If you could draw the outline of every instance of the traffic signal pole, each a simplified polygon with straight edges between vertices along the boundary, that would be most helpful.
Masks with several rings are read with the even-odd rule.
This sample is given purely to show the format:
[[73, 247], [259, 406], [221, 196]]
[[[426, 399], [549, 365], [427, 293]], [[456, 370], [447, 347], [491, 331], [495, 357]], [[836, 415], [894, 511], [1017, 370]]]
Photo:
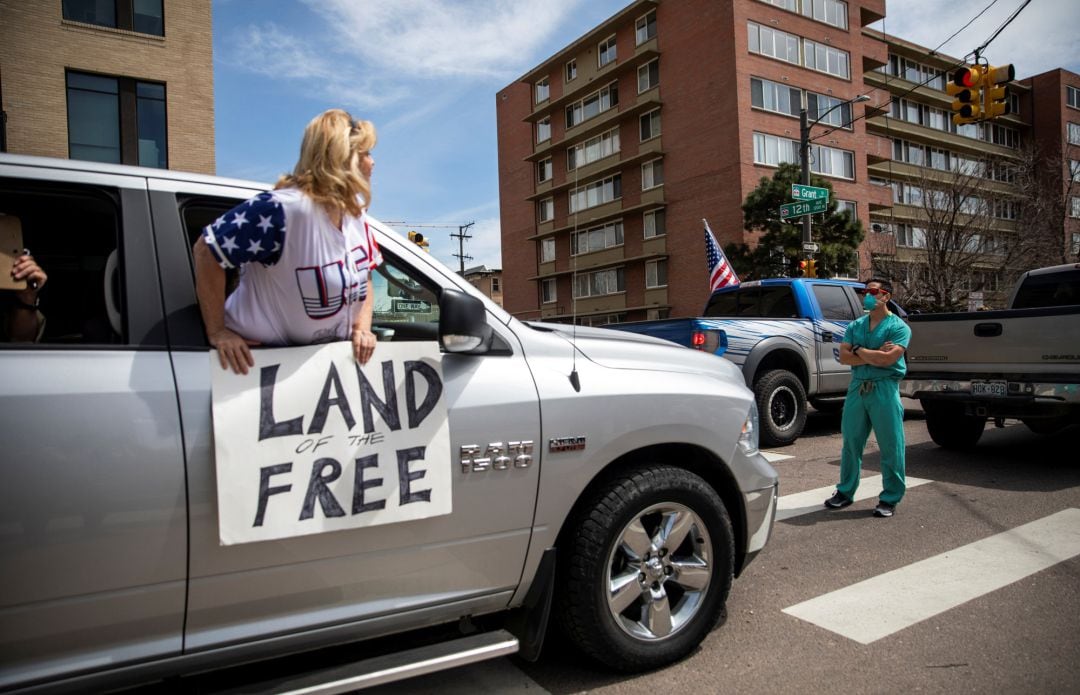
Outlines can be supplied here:
[[[810, 126], [808, 122], [808, 115], [806, 107], [800, 109], [800, 151], [801, 173], [801, 184], [810, 186], [810, 171], [809, 154], [810, 146], [809, 142]], [[802, 219], [802, 240], [804, 247], [812, 241], [811, 215], [804, 215]], [[804, 250], [804, 256], [809, 258], [810, 254]]]

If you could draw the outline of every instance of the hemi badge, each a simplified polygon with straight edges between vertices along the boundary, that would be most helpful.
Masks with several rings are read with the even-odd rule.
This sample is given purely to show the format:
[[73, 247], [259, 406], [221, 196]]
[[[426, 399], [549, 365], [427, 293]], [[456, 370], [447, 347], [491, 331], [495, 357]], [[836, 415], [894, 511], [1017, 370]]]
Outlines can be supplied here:
[[586, 436], [574, 436], [570, 437], [553, 438], [549, 439], [549, 452], [561, 452], [583, 450], [586, 448]]

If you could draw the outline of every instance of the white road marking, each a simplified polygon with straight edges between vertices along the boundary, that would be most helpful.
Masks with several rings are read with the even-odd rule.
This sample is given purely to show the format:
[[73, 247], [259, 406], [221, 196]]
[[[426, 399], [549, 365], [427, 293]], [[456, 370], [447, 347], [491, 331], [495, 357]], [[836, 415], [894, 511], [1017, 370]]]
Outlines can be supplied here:
[[793, 455], [783, 454], [775, 452], [762, 450], [761, 455], [770, 463], [793, 458]]
[[[777, 514], [777, 522], [783, 520], [801, 515], [824, 510], [824, 501], [833, 495], [836, 485], [832, 485], [812, 490], [781, 496], [778, 501]], [[854, 497], [855, 502], [877, 497], [882, 493], [882, 478], [880, 474], [862, 478]], [[909, 489], [932, 482], [926, 479], [907, 477], [905, 486]]]
[[1064, 561], [1080, 555], [1080, 508], [1067, 509], [1035, 521], [784, 609], [786, 613], [861, 643], [868, 644]]

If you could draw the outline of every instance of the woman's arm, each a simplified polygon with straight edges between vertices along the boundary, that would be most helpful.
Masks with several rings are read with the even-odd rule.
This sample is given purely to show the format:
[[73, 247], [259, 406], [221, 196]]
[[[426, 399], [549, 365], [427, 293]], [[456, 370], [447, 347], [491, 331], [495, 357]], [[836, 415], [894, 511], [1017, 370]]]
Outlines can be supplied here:
[[370, 360], [375, 348], [376, 339], [371, 330], [373, 317], [374, 299], [374, 290], [373, 283], [369, 274], [367, 282], [367, 289], [365, 298], [358, 307], [354, 316], [351, 340], [355, 358], [361, 365], [365, 364]]
[[247, 340], [225, 327], [224, 311], [226, 278], [225, 271], [213, 256], [202, 237], [196, 241], [193, 250], [195, 265], [196, 291], [204, 324], [210, 344], [217, 349], [222, 369], [231, 367], [236, 374], [247, 374], [249, 368], [254, 366], [254, 360], [249, 347], [259, 343]]

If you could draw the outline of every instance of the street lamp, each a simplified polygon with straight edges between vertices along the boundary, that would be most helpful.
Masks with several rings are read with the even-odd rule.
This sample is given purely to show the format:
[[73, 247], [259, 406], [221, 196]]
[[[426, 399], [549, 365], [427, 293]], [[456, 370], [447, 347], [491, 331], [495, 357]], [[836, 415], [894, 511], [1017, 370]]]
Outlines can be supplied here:
[[[865, 102], [871, 100], [868, 95], [861, 94], [851, 99], [838, 103], [823, 113], [812, 122], [808, 122], [808, 115], [805, 106], [800, 110], [800, 152], [802, 184], [810, 186], [810, 165], [809, 161], [810, 139], [810, 129], [835, 109], [847, 104]], [[804, 246], [804, 255], [806, 255], [805, 246], [811, 243], [811, 215], [803, 215], [802, 239]]]

